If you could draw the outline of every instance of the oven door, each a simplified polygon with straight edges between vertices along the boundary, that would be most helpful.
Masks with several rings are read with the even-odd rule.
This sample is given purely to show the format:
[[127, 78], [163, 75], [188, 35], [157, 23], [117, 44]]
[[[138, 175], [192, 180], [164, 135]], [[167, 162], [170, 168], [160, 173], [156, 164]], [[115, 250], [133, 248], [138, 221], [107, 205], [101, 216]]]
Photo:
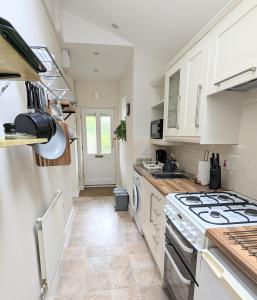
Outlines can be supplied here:
[[174, 225], [167, 217], [166, 222], [166, 233], [165, 233], [170, 242], [179, 254], [180, 255], [182, 259], [190, 270], [191, 274], [195, 277], [196, 272], [197, 256], [197, 249], [193, 246], [192, 245]]
[[167, 288], [170, 294], [172, 300], [192, 300], [194, 296], [194, 286], [195, 284], [194, 279], [183, 261], [175, 249], [166, 236], [165, 248], [164, 271], [164, 281]]

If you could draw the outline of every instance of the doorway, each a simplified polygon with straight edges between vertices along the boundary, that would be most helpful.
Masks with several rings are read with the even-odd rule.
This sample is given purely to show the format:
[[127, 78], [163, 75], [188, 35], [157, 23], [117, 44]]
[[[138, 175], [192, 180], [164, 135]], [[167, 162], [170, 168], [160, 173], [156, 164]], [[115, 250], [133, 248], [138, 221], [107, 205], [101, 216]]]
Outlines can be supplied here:
[[116, 163], [115, 156], [115, 138], [113, 137], [114, 125], [114, 109], [84, 109], [82, 113], [83, 147], [84, 171], [84, 186], [96, 186], [111, 185], [115, 184]]

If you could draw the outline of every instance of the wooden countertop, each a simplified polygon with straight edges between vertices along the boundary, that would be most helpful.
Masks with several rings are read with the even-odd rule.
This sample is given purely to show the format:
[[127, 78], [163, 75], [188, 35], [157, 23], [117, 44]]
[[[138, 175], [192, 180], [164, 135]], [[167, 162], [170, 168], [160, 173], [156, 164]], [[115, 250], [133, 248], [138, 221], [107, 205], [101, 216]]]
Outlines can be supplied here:
[[235, 232], [249, 230], [257, 229], [257, 226], [243, 226], [239, 227], [223, 227], [207, 229], [207, 237], [231, 260], [253, 281], [257, 284], [257, 257], [251, 256], [247, 250], [242, 249], [241, 245], [236, 244], [233, 240], [229, 239], [229, 236], [224, 233], [229, 232]]
[[196, 184], [193, 179], [187, 179], [183, 178], [177, 179], [156, 179], [148, 172], [142, 167], [137, 165], [134, 165], [134, 170], [138, 172], [138, 173], [146, 178], [161, 194], [165, 196], [169, 194], [169, 193], [184, 192], [191, 192], [212, 191], [207, 187], [209, 186], [203, 186], [199, 184]]

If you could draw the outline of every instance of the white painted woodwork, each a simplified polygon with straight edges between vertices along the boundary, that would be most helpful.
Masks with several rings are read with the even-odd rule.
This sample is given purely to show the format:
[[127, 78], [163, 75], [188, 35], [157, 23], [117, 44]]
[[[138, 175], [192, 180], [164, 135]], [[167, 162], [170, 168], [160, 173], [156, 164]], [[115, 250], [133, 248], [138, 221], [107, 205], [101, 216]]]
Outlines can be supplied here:
[[[185, 76], [184, 71], [185, 71], [183, 62], [183, 58], [173, 66], [170, 70], [166, 72], [165, 77], [165, 92], [164, 115], [164, 137], [177, 136], [179, 131], [180, 121], [180, 115], [181, 103], [183, 100], [183, 95], [184, 89], [182, 86]], [[174, 118], [174, 124], [169, 124]], [[171, 104], [172, 99], [174, 99], [174, 105]], [[173, 112], [171, 111], [173, 108]]]
[[[84, 169], [84, 185], [100, 185], [115, 184], [116, 179], [116, 175], [115, 148], [115, 140], [112, 134], [114, 130], [114, 109], [92, 109], [88, 110], [84, 109], [82, 113], [82, 120], [83, 142], [83, 147]], [[102, 153], [101, 144], [101, 127], [100, 118], [102, 115], [106, 116], [110, 116], [111, 120], [111, 153]], [[88, 144], [86, 130], [86, 115], [92, 115], [96, 116], [96, 138], [97, 140], [96, 153], [88, 153]]]
[[165, 204], [165, 197], [158, 192], [144, 177], [142, 180], [142, 208], [143, 212], [142, 225], [143, 232], [146, 240], [153, 256], [161, 273], [163, 272], [163, 264], [164, 242], [165, 220], [164, 206]]
[[181, 103], [180, 122], [179, 136], [183, 136], [192, 137], [200, 136], [200, 128], [202, 121], [202, 117], [201, 113], [202, 109], [202, 105], [204, 105], [206, 100], [205, 97], [206, 82], [207, 70], [209, 50], [209, 36], [207, 36], [196, 45], [187, 53], [185, 57], [186, 71], [185, 84], [181, 85], [185, 88], [185, 95], [182, 99]]
[[[244, 0], [223, 19], [212, 31], [212, 49], [210, 74], [208, 90], [208, 94], [212, 94], [257, 78], [257, 71], [246, 71], [250, 68], [257, 68], [257, 42], [256, 38], [257, 34], [257, 0]], [[218, 84], [217, 83], [221, 81], [225, 81]]]

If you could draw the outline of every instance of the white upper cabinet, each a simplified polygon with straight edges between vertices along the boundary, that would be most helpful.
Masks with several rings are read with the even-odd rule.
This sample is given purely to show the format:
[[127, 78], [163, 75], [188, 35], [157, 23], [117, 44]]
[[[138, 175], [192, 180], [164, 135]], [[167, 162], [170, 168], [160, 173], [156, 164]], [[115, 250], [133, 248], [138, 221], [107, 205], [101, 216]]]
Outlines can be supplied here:
[[202, 120], [201, 116], [202, 106], [205, 98], [206, 84], [206, 75], [208, 62], [209, 44], [209, 39], [207, 35], [196, 45], [176, 64], [166, 73], [165, 84], [165, 100], [164, 123], [164, 136], [169, 139], [174, 140], [178, 140], [199, 141], [201, 121]]
[[164, 137], [170, 137], [178, 135], [181, 119], [180, 121], [181, 109], [181, 102], [183, 97], [182, 93], [184, 90], [182, 85], [184, 81], [184, 68], [183, 59], [176, 64], [168, 71], [166, 72], [165, 77], [165, 94], [164, 117]]
[[208, 60], [209, 48], [209, 36], [207, 36], [202, 40], [186, 54], [184, 62], [186, 71], [185, 82], [183, 85], [185, 90], [184, 97], [181, 102], [180, 121], [181, 119], [179, 135], [181, 136], [196, 137], [200, 137], [200, 127], [202, 123], [201, 113], [202, 111], [202, 105], [204, 105], [206, 90], [206, 80]]
[[257, 78], [257, 0], [244, 0], [234, 9], [212, 30], [211, 63], [208, 83], [208, 94], [212, 94], [241, 84]]

